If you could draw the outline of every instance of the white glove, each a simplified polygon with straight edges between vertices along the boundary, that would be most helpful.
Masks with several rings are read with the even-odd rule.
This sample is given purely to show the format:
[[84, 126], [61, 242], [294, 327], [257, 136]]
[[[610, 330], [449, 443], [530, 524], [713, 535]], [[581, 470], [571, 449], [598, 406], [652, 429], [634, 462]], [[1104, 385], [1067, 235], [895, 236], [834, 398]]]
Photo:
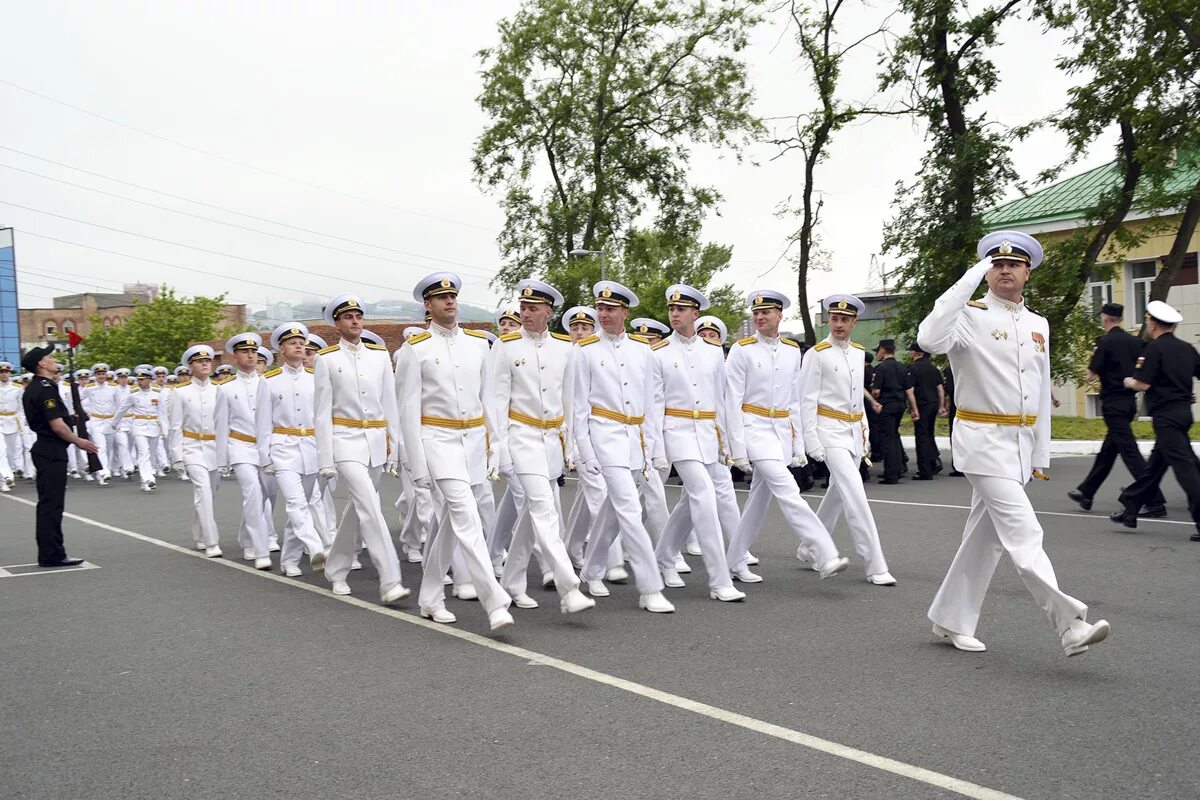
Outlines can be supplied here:
[[223, 466], [218, 469], [219, 474], [222, 479], [230, 478], [233, 474], [233, 469], [229, 466]]
[[499, 481], [500, 475], [498, 468], [493, 467], [488, 470], [487, 479], [490, 481]]
[[186, 467], [182, 461], [177, 461], [172, 464], [172, 470], [182, 475], [186, 473]]
[[333, 467], [327, 467], [319, 469], [319, 477], [325, 480], [332, 480], [337, 478], [337, 470]]
[[791, 467], [805, 467], [808, 463], [808, 458], [802, 453], [797, 453], [794, 457], [791, 463]]
[[418, 488], [425, 490], [431, 490], [433, 486], [433, 481], [431, 475], [426, 475], [421, 477], [413, 479], [414, 485]]
[[265, 474], [272, 476], [274, 476], [276, 472], [273, 462], [270, 462], [263, 467], [263, 469]]
[[972, 269], [977, 269], [981, 271], [985, 271], [991, 269], [992, 260], [992, 256], [985, 256], [972, 267]]
[[389, 460], [385, 464], [385, 472], [394, 478], [398, 478], [399, 476], [398, 462]]
[[597, 460], [593, 459], [589, 459], [580, 463], [578, 466], [579, 471], [592, 475], [599, 475], [602, 471], [601, 467]]
[[819, 446], [808, 452], [808, 456], [814, 460], [820, 462], [824, 462], [826, 457], [826, 452], [824, 446]]
[[733, 466], [745, 473], [749, 473], [752, 472], [752, 466], [747, 458], [733, 459]]
[[660, 472], [669, 472], [670, 468], [670, 465], [666, 458], [662, 457], [656, 457], [652, 459], [652, 467]]

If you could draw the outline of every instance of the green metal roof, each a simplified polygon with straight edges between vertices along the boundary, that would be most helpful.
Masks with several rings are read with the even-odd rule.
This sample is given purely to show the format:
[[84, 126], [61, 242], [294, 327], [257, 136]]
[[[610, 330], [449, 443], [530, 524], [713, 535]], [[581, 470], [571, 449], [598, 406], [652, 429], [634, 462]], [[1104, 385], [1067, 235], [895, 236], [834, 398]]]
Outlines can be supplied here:
[[[1117, 162], [1113, 161], [998, 206], [984, 213], [984, 223], [990, 230], [1034, 224], [1077, 219], [1093, 206], [1102, 193], [1121, 180]], [[1181, 157], [1176, 169], [1166, 187], [1172, 191], [1185, 190], [1195, 185], [1200, 178], [1200, 160]]]

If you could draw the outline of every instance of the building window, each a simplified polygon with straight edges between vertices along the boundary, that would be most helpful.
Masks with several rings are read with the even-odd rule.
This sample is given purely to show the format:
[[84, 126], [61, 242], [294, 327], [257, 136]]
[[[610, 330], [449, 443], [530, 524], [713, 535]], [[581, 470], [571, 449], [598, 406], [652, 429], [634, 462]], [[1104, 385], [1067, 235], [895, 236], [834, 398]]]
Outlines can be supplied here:
[[45, 325], [45, 334], [48, 336], [52, 336], [57, 334], [57, 327], [56, 323], [52, 322], [47, 322]]
[[1094, 271], [1089, 278], [1085, 293], [1089, 307], [1090, 314], [1094, 317], [1098, 317], [1102, 306], [1107, 303], [1111, 303], [1113, 299], [1113, 284], [1110, 269], [1106, 267], [1101, 267]]
[[1145, 314], [1150, 295], [1151, 285], [1157, 273], [1157, 260], [1145, 260], [1141, 261], [1130, 262], [1131, 288], [1131, 295], [1133, 302], [1133, 315], [1125, 317], [1139, 324]]

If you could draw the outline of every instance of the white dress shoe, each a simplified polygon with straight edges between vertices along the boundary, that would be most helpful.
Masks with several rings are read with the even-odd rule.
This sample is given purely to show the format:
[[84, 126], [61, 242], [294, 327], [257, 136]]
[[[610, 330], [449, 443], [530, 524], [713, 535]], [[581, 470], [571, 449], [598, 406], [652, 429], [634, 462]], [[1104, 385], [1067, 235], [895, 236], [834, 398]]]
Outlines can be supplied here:
[[243, 560], [249, 561], [253, 561], [256, 559], [256, 555], [255, 551], [252, 547], [250, 548], [243, 548]]
[[499, 608], [489, 613], [489, 622], [491, 631], [496, 632], [515, 625], [515, 620], [506, 608]]
[[936, 624], [932, 625], [932, 631], [935, 635], [948, 640], [957, 649], [969, 652], [982, 652], [986, 651], [986, 647], [983, 642], [971, 636], [955, 633]]
[[444, 608], [432, 610], [423, 608], [419, 611], [421, 617], [431, 620], [440, 624], [454, 624], [457, 620], [455, 615]]
[[644, 594], [639, 596], [639, 608], [655, 613], [671, 613], [675, 611], [675, 607], [665, 598], [661, 592], [657, 592], [649, 594]]
[[688, 555], [697, 556], [701, 556], [702, 552], [697, 541], [689, 541], [686, 547], [686, 551]]
[[607, 570], [605, 574], [605, 580], [616, 583], [621, 583], [629, 579], [629, 575], [626, 569], [620, 565]]
[[396, 602], [402, 599], [409, 597], [412, 592], [401, 584], [397, 584], [386, 591], [381, 593], [380, 598], [381, 603], [386, 604]]
[[553, 572], [547, 572], [542, 574], [542, 582], [541, 584], [543, 589], [552, 589], [556, 587], [556, 583]]
[[296, 566], [287, 565], [281, 567], [281, 570], [284, 575], [288, 577], [298, 577], [302, 575], [302, 572], [300, 568]]
[[356, 556], [352, 561], [350, 569], [353, 570], [359, 570], [363, 569], [363, 565]]
[[692, 572], [692, 567], [687, 563], [682, 554], [677, 554], [675, 560], [675, 571], [682, 574], [687, 574]]
[[744, 568], [740, 570], [732, 572], [732, 579], [746, 583], [759, 583], [763, 581], [762, 577], [747, 568]]
[[459, 600], [469, 601], [478, 599], [478, 594], [473, 584], [467, 583], [468, 584], [455, 585], [453, 589], [453, 593]]
[[141, 483], [141, 491], [143, 492], [150, 493], [154, 490], [152, 485], [147, 482]]
[[349, 584], [345, 581], [334, 581], [331, 589], [334, 595], [351, 595], [351, 590]]
[[442, 586], [453, 585], [453, 578], [449, 574], [443, 575]]
[[527, 594], [523, 593], [512, 596], [513, 604], [522, 609], [535, 609], [539, 607], [539, 603]]
[[281, 552], [281, 547], [277, 537], [270, 537], [269, 542], [269, 552]]
[[206, 557], [215, 558], [221, 557], [223, 553], [220, 547], [216, 545], [208, 547], [206, 547], [205, 552]]
[[194, 548], [199, 551], [203, 551], [207, 549], [207, 545], [201, 542], [194, 543]]
[[1061, 636], [1061, 643], [1067, 656], [1079, 655], [1087, 651], [1090, 645], [1099, 643], [1105, 640], [1110, 632], [1110, 625], [1105, 619], [1090, 624], [1080, 619], [1075, 619], [1070, 623], [1070, 627]]
[[710, 590], [710, 599], [719, 600], [723, 602], [734, 602], [746, 599], [746, 594], [735, 588], [730, 586]]
[[577, 589], [573, 589], [564, 596], [560, 602], [560, 611], [564, 614], [571, 614], [594, 608], [596, 604], [595, 600], [584, 595]]
[[406, 555], [406, 560], [410, 563], [422, 563], [423, 559], [422, 553], [419, 548], [403, 548]]
[[272, 567], [272, 560], [268, 557], [264, 557], [260, 558], [255, 558], [254, 567], [257, 570], [270, 570]]
[[752, 553], [748, 552], [746, 558], [746, 562], [748, 566], [754, 566], [759, 565], [760, 561], [759, 558]]
[[605, 585], [603, 581], [597, 580], [589, 580], [587, 583], [588, 593], [593, 597], [606, 597], [610, 596], [610, 592]]
[[680, 588], [686, 585], [676, 569], [664, 569], [660, 571], [665, 586], [671, 588]]
[[315, 574], [320, 574], [324, 572], [326, 561], [326, 554], [323, 552], [319, 552], [310, 556], [310, 566], [314, 573]]
[[867, 576], [867, 582], [875, 585], [884, 586], [895, 586], [897, 583], [896, 579], [889, 572], [885, 572]]
[[849, 558], [838, 556], [823, 564], [818, 571], [821, 579], [825, 579], [838, 574], [846, 569], [849, 565]]

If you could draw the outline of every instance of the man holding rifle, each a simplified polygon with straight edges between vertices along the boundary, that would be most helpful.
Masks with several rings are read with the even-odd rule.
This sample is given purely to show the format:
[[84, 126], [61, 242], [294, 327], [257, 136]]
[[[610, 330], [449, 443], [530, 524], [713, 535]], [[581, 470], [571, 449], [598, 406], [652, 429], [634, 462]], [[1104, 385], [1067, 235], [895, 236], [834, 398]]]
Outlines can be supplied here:
[[84, 559], [68, 557], [63, 542], [62, 524], [67, 478], [67, 446], [73, 444], [87, 453], [96, 454], [98, 449], [96, 444], [75, 434], [70, 428], [67, 412], [53, 378], [57, 370], [53, 346], [45, 346], [28, 351], [21, 360], [21, 367], [36, 375], [26, 388], [22, 399], [25, 416], [31, 430], [37, 434], [37, 439], [30, 451], [37, 476], [36, 538], [38, 547], [38, 564], [42, 567], [66, 567], [81, 564]]

